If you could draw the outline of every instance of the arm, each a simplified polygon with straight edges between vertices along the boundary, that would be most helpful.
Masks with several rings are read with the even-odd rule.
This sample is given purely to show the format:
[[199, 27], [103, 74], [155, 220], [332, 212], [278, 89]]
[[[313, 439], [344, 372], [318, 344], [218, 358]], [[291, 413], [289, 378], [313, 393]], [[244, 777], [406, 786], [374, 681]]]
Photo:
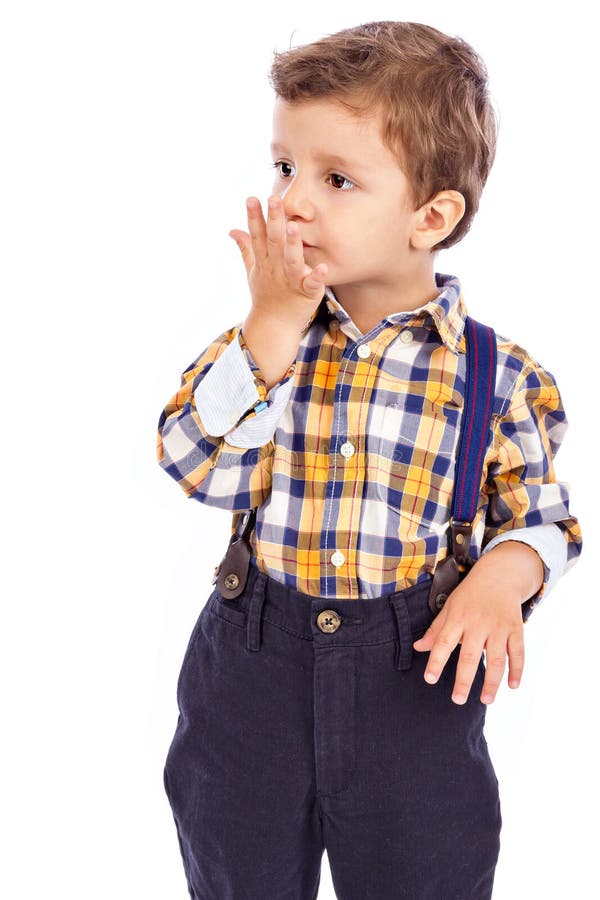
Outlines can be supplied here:
[[495, 426], [494, 441], [495, 461], [489, 465], [486, 483], [488, 502], [480, 557], [453, 591], [423, 637], [412, 645], [419, 651], [430, 651], [424, 678], [434, 684], [457, 644], [461, 643], [452, 698], [455, 703], [464, 704], [482, 660], [482, 650], [486, 651], [485, 674], [480, 699], [484, 704], [493, 702], [505, 668], [507, 653], [509, 661], [508, 683], [511, 688], [519, 687], [524, 665], [523, 625], [548, 588], [551, 564], [553, 580], [560, 578], [563, 560], [566, 571], [575, 563], [581, 551], [582, 541], [578, 521], [568, 513], [568, 485], [555, 481], [554, 458], [566, 431], [567, 421], [556, 384], [552, 376], [531, 359], [517, 377], [505, 414], [499, 416]]
[[[227, 435], [228, 442], [235, 446], [248, 448], [262, 446], [270, 440], [292, 390], [296, 360], [286, 367], [280, 379], [267, 385], [263, 372], [257, 364], [249, 349], [240, 326], [236, 326], [237, 334], [231, 341], [197, 385], [194, 391], [194, 398], [198, 414], [205, 429], [213, 435]], [[276, 332], [269, 329], [271, 343]], [[295, 354], [300, 341], [296, 340]]]
[[313, 269], [305, 263], [298, 225], [290, 222], [286, 231], [286, 219], [280, 197], [272, 195], [267, 223], [256, 198], [247, 199], [249, 234], [236, 229], [229, 233], [241, 249], [252, 298], [251, 310], [244, 324], [244, 336], [237, 325], [215, 340], [183, 373], [180, 388], [161, 413], [158, 425], [157, 454], [160, 465], [178, 482], [187, 495], [207, 504], [239, 511], [262, 505], [271, 490], [272, 481], [273, 433], [290, 397], [296, 357], [304, 328], [314, 319], [323, 295], [327, 266], [323, 263]]
[[505, 414], [499, 417], [494, 437], [497, 460], [489, 466], [487, 479], [488, 501], [481, 557], [507, 540], [529, 545], [538, 556], [543, 566], [543, 582], [522, 604], [523, 621], [527, 620], [534, 609], [560, 577], [574, 565], [581, 551], [582, 541], [579, 523], [569, 512], [569, 487], [567, 483], [556, 481], [554, 459], [564, 438], [568, 424], [559, 391], [553, 376], [531, 359], [518, 376]]
[[[187, 496], [208, 504], [234, 510], [242, 510], [262, 505], [271, 490], [271, 468], [274, 446], [272, 438], [292, 391], [295, 362], [288, 366], [281, 379], [267, 390], [264, 377], [247, 349], [238, 324], [222, 334], [206, 348], [182, 374], [180, 388], [163, 409], [158, 424], [157, 455], [160, 466], [176, 480]], [[271, 343], [279, 339], [271, 333]], [[301, 334], [297, 333], [296, 351]]]

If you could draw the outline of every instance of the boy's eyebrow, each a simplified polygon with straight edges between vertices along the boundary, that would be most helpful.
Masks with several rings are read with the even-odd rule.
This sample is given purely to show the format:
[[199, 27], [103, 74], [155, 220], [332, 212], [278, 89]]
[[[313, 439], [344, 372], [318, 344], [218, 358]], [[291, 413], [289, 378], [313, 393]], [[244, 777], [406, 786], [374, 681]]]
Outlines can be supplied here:
[[[339, 155], [326, 152], [317, 151], [313, 154], [316, 160], [332, 162], [344, 168], [359, 169], [367, 169], [369, 168], [367, 164], [356, 161], [347, 160], [343, 157]], [[285, 151], [283, 145], [277, 142], [273, 142], [270, 146], [271, 151]]]

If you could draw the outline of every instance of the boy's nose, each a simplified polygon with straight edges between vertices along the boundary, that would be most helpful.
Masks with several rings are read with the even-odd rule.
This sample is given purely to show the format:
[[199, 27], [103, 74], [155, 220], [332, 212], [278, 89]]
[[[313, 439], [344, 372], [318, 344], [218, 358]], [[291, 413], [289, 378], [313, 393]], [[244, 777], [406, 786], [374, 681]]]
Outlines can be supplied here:
[[289, 186], [285, 192], [280, 195], [283, 203], [283, 207], [286, 218], [290, 218], [299, 217], [305, 219], [310, 219], [313, 215], [313, 206], [305, 191], [295, 182]]

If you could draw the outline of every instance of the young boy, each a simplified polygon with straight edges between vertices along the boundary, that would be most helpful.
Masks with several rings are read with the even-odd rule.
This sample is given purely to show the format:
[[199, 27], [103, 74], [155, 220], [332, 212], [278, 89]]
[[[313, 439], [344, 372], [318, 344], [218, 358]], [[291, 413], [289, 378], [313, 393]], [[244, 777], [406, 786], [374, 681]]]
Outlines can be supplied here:
[[491, 897], [501, 825], [498, 783], [483, 734], [486, 706], [496, 696], [508, 655], [510, 687], [519, 686], [524, 662], [523, 625], [542, 598], [577, 559], [582, 545], [579, 523], [569, 512], [567, 485], [556, 481], [552, 462], [568, 425], [554, 378], [518, 344], [496, 335], [495, 395], [469, 552], [473, 564], [434, 615], [428, 601], [435, 566], [446, 557], [458, 442], [465, 400], [466, 308], [458, 277], [434, 272], [435, 253], [459, 242], [469, 229], [494, 158], [497, 131], [483, 62], [469, 45], [423, 24], [376, 21], [276, 55], [270, 75], [276, 93], [272, 148], [275, 179], [266, 222], [257, 198], [248, 198], [248, 232], [233, 230], [250, 281], [251, 307], [244, 321], [221, 333], [182, 374], [181, 386], [159, 417], [159, 463], [195, 500], [233, 511], [233, 534], [245, 511], [256, 509], [250, 564], [218, 581], [192, 632], [177, 685], [179, 720], [165, 765], [165, 788], [173, 810], [190, 896], [204, 900], [308, 900], [317, 896], [323, 850], [327, 850], [336, 896], [342, 900], [481, 900]]

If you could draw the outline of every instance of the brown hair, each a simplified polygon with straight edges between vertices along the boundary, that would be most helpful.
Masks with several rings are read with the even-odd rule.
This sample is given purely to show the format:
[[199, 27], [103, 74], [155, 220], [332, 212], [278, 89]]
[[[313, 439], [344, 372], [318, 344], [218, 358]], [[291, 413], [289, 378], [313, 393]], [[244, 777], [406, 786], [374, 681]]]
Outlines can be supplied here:
[[282, 52], [275, 52], [268, 78], [277, 95], [289, 103], [319, 98], [332, 98], [357, 117], [383, 111], [382, 142], [393, 152], [409, 182], [415, 211], [441, 191], [451, 189], [459, 191], [465, 198], [465, 213], [452, 232], [432, 248], [432, 252], [458, 243], [468, 231], [478, 207], [481, 194], [495, 157], [498, 123], [487, 87], [488, 76], [484, 61], [463, 38], [449, 36], [424, 23], [382, 21], [368, 23], [327, 35], [317, 41]]

